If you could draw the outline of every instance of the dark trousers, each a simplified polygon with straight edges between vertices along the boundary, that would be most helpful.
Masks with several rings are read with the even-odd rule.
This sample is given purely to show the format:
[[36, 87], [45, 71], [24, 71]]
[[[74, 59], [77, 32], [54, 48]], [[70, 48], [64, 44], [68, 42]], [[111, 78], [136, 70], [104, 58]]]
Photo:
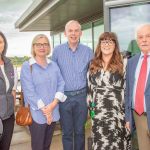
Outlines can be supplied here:
[[39, 124], [33, 121], [32, 125], [29, 126], [30, 131], [31, 135], [31, 144], [32, 150], [48, 150], [50, 149], [50, 145], [51, 145], [52, 138], [54, 131], [56, 123], [54, 122], [50, 124], [52, 125], [43, 124]]
[[67, 99], [65, 102], [61, 103], [60, 104], [60, 121], [62, 129], [62, 133], [63, 149], [66, 150], [85, 150], [85, 124], [87, 117], [87, 112], [88, 112], [86, 100], [86, 92], [83, 93], [75, 96], [70, 96], [65, 93], [67, 95]]
[[0, 150], [9, 150], [10, 149], [10, 145], [12, 137], [14, 127], [14, 123], [15, 119], [13, 114], [11, 117], [7, 119], [2, 121], [3, 125], [3, 134], [2, 138], [0, 142]]

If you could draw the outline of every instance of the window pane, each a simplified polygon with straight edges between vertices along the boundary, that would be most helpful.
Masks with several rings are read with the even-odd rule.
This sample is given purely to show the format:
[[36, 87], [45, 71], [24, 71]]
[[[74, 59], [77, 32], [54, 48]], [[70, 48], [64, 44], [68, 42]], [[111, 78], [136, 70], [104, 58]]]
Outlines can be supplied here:
[[111, 21], [110, 25], [111, 31], [116, 32], [118, 36], [120, 45], [121, 51], [125, 51], [126, 50], [131, 51], [133, 55], [139, 51], [139, 49], [135, 40], [135, 31], [138, 25], [145, 23], [150, 23], [150, 12], [149, 14], [150, 7], [150, 3], [143, 4], [140, 4], [124, 6], [112, 8], [110, 10], [110, 21]]
[[100, 21], [96, 22], [94, 24], [94, 52], [96, 48], [98, 43], [99, 37], [104, 31], [104, 25], [100, 23]]
[[65, 36], [63, 31], [61, 34], [61, 43], [63, 43], [67, 42], [67, 38]]
[[59, 34], [55, 35], [54, 36], [54, 47], [60, 44], [60, 38]]
[[80, 39], [80, 42], [90, 47], [91, 49], [92, 47], [92, 31], [91, 24], [87, 24], [82, 27], [83, 28], [82, 33], [82, 35]]

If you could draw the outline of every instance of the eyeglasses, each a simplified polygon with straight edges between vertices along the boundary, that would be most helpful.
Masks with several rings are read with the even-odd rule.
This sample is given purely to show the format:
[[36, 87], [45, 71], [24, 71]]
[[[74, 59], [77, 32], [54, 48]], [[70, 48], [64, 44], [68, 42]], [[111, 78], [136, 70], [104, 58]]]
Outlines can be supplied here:
[[50, 45], [47, 43], [42, 43], [44, 44], [40, 43], [35, 43], [34, 45], [38, 48], [44, 47], [45, 48], [46, 48]]
[[116, 43], [112, 40], [102, 40], [101, 43], [102, 45], [106, 45], [111, 46], [115, 44]]

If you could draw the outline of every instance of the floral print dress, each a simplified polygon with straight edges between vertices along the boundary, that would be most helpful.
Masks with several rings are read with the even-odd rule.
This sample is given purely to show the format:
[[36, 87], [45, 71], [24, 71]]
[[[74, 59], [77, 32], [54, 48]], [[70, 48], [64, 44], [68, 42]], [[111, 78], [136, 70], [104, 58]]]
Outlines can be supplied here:
[[130, 150], [131, 148], [131, 139], [129, 131], [125, 128], [125, 116], [124, 95], [124, 84], [125, 80], [123, 76], [116, 72], [117, 73], [112, 73], [108, 71], [101, 70], [96, 73], [91, 75], [88, 74], [88, 79], [89, 95], [90, 101], [94, 102], [95, 104], [94, 110], [95, 114], [95, 115], [92, 120], [92, 125], [93, 145], [92, 143], [93, 150]]

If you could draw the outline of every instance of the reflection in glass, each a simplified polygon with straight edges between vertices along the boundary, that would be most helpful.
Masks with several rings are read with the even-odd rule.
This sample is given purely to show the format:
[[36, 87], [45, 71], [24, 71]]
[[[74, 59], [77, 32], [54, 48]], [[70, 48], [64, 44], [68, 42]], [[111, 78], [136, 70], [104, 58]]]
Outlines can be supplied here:
[[86, 45], [90, 47], [91, 49], [92, 47], [92, 31], [91, 24], [87, 24], [83, 26], [82, 35], [80, 39], [80, 41], [81, 43]]
[[65, 36], [63, 31], [61, 34], [61, 44], [67, 42], [67, 38]]
[[100, 21], [96, 22], [94, 24], [94, 52], [98, 43], [99, 37], [104, 31], [104, 25], [99, 23], [101, 22]]
[[[143, 4], [134, 4], [126, 6], [114, 7], [110, 9], [110, 30], [117, 33], [118, 38], [119, 40], [121, 51], [123, 51], [128, 50], [132, 52], [132, 56], [135, 52], [136, 54], [139, 50], [136, 43], [132, 41], [135, 40], [135, 31], [138, 25], [139, 26], [140, 24], [149, 23], [150, 23], [150, 12], [149, 14], [150, 7], [150, 3], [145, 3]], [[136, 49], [138, 50], [135, 50]]]
[[60, 34], [56, 34], [55, 36], [54, 34], [54, 47], [60, 44]]

